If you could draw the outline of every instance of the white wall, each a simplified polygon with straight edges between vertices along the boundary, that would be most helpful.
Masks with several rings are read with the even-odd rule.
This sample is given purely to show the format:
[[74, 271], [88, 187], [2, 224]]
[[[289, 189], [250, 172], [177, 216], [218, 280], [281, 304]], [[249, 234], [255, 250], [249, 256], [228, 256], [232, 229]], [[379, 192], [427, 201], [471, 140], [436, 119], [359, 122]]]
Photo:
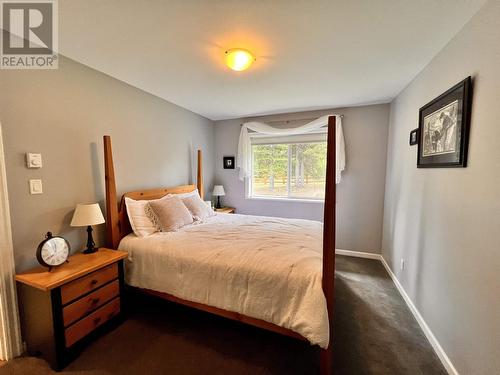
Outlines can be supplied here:
[[[112, 138], [118, 194], [139, 189], [185, 184], [192, 180], [190, 145], [202, 148], [205, 156], [204, 166], [206, 189], [213, 185], [213, 122], [205, 118], [78, 63], [60, 56], [59, 70], [0, 70], [0, 118], [4, 131], [5, 154], [10, 202], [16, 267], [20, 271], [36, 263], [35, 250], [47, 231], [67, 237], [74, 251], [81, 251], [87, 237], [84, 228], [71, 228], [69, 224], [75, 205], [81, 202], [100, 202], [104, 207], [103, 135], [109, 134]], [[25, 152], [42, 152], [43, 168], [37, 170], [25, 168]], [[28, 179], [42, 178], [44, 191], [43, 195], [29, 195]], [[103, 244], [104, 225], [95, 226], [98, 246]]]
[[[300, 218], [323, 221], [323, 203], [284, 202], [264, 200], [245, 199], [245, 187], [243, 182], [239, 181], [237, 169], [233, 170], [223, 169], [222, 161], [224, 156], [236, 156], [240, 126], [244, 121], [255, 120], [276, 124], [290, 127], [299, 125], [308, 121], [299, 119], [313, 119], [329, 113], [344, 114], [343, 125], [346, 144], [347, 163], [342, 182], [338, 186], [337, 209], [337, 248], [359, 251], [380, 253], [381, 244], [387, 137], [389, 117], [389, 105], [385, 104], [321, 111], [315, 111], [220, 121], [215, 122], [215, 182], [224, 185], [227, 194], [224, 198], [224, 204], [235, 207], [238, 213], [283, 217]], [[284, 121], [291, 121], [287, 126]]]
[[[392, 102], [389, 134], [383, 244], [383, 255], [460, 374], [500, 374], [500, 122], [500, 1], [489, 1], [398, 97]], [[408, 146], [409, 131], [418, 126], [418, 109], [468, 75], [474, 77], [474, 90], [468, 167], [464, 169], [416, 169], [417, 148]], [[406, 259], [406, 269], [401, 271], [399, 265], [402, 258]]]

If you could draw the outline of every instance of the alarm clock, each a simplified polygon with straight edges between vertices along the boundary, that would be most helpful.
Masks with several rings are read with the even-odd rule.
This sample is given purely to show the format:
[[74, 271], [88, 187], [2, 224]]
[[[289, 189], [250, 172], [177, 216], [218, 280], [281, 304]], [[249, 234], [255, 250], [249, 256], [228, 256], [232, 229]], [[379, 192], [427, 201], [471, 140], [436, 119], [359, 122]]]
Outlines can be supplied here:
[[39, 245], [37, 249], [36, 256], [39, 263], [43, 266], [49, 268], [49, 272], [53, 267], [59, 266], [66, 262], [68, 259], [70, 251], [70, 245], [68, 241], [62, 237], [58, 236], [53, 236], [51, 232], [47, 232], [46, 239], [42, 241]]

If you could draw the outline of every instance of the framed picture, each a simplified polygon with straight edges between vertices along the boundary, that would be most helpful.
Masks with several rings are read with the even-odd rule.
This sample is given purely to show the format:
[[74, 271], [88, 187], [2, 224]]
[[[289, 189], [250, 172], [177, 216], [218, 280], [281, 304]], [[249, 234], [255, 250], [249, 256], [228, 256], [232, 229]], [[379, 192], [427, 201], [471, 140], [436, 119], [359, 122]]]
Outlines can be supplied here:
[[418, 147], [417, 168], [466, 167], [472, 97], [472, 79], [468, 77], [429, 103], [419, 109]]
[[233, 156], [224, 156], [223, 159], [223, 168], [226, 169], [235, 169], [235, 157]]
[[418, 143], [418, 136], [419, 128], [415, 129], [410, 132], [409, 145], [412, 146], [417, 145]]

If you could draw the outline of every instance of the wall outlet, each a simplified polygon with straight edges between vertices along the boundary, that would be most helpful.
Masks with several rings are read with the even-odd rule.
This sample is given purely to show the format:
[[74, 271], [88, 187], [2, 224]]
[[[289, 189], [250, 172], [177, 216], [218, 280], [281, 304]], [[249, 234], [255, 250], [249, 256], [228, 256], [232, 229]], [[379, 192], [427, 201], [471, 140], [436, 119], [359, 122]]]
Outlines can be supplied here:
[[405, 260], [403, 259], [401, 259], [400, 268], [402, 270], [406, 269], [405, 268]]

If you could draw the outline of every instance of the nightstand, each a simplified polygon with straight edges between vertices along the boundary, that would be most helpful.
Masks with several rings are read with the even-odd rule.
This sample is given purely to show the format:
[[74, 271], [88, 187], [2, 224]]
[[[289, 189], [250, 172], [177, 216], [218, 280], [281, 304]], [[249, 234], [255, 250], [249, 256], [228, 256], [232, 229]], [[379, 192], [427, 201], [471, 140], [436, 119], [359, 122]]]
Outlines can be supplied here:
[[234, 214], [235, 212], [235, 208], [231, 207], [223, 207], [221, 208], [215, 208], [215, 211], [218, 212], [223, 213]]
[[90, 254], [77, 254], [69, 257], [68, 262], [48, 272], [47, 268], [38, 267], [26, 272], [16, 275], [23, 337], [30, 355], [44, 357], [55, 370], [60, 370], [75, 358], [85, 344], [100, 333], [117, 325], [122, 319], [123, 259], [127, 257], [127, 252], [101, 248], [98, 252]]

